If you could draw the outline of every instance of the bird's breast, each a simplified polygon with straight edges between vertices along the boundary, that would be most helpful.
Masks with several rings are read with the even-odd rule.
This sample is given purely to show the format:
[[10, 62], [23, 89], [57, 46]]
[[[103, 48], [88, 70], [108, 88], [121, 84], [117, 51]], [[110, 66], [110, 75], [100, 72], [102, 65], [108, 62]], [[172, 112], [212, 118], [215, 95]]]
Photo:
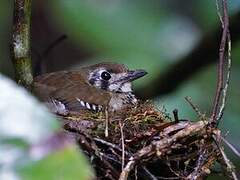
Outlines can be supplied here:
[[111, 98], [109, 102], [109, 109], [113, 111], [118, 111], [127, 107], [135, 105], [137, 103], [137, 99], [135, 97], [132, 93], [113, 93]]

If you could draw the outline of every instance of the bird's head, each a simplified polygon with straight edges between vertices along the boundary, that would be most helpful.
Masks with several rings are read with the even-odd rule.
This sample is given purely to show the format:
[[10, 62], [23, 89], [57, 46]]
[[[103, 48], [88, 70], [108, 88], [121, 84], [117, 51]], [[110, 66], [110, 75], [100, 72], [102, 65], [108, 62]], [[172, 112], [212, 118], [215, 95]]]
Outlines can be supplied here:
[[108, 91], [119, 93], [125, 93], [132, 92], [131, 83], [132, 81], [137, 79], [147, 74], [147, 72], [143, 70], [129, 70], [126, 66], [122, 64], [110, 63], [100, 63], [102, 64], [98, 64], [90, 66], [84, 68], [88, 75], [87, 78], [89, 83], [94, 86], [101, 89]]

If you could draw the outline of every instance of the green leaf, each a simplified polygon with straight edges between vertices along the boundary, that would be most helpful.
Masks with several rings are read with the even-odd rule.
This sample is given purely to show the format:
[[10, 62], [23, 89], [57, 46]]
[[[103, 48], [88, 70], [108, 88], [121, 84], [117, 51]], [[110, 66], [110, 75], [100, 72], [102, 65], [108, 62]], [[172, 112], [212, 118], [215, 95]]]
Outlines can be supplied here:
[[82, 179], [80, 180], [92, 179], [93, 177], [93, 173], [84, 157], [79, 151], [80, 150], [75, 147], [67, 147], [67, 148], [60, 150], [62, 151], [57, 151], [49, 155], [43, 159], [39, 161], [29, 163], [25, 165], [18, 169], [18, 171], [23, 179], [26, 180], [71, 180], [77, 180]]
[[[35, 155], [31, 152], [31, 148], [38, 145], [53, 136], [60, 127], [54, 115], [49, 112], [46, 107], [23, 88], [19, 87], [16, 83], [5, 77], [0, 75], [0, 151], [0, 179], [40, 179], [48, 180], [71, 179], [71, 180], [78, 179], [90, 179], [94, 176], [80, 150], [73, 146], [69, 145], [61, 148], [54, 148], [51, 152], [51, 147], [42, 145], [42, 149], [39, 149], [41, 156]], [[48, 144], [55, 145], [52, 141]]]

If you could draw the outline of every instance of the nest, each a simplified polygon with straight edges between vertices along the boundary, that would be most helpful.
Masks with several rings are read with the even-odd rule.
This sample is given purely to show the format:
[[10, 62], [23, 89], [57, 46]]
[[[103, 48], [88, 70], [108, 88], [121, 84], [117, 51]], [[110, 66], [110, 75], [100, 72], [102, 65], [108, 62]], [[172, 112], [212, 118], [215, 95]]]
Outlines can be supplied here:
[[[210, 169], [219, 157], [219, 152], [213, 139], [213, 135], [221, 131], [209, 127], [208, 118], [204, 116], [199, 117], [195, 122], [178, 119], [175, 111], [175, 118], [173, 121], [164, 110], [157, 110], [148, 102], [144, 102], [136, 107], [127, 109], [122, 113], [108, 114], [106, 119], [106, 113], [94, 113], [87, 112], [79, 114], [72, 114], [64, 117], [64, 129], [69, 133], [75, 134], [77, 142], [83, 151], [89, 158], [96, 172], [97, 179], [189, 179], [198, 179], [206, 176], [211, 172]], [[110, 121], [107, 128], [108, 136], [106, 137], [106, 121]]]

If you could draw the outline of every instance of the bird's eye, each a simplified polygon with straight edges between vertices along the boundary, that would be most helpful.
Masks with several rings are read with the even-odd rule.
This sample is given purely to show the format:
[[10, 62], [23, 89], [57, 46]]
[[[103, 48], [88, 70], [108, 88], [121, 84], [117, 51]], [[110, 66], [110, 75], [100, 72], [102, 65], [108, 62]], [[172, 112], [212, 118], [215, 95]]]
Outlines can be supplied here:
[[102, 79], [107, 81], [108, 80], [111, 78], [111, 74], [108, 72], [104, 71], [103, 73], [102, 71], [101, 77]]

